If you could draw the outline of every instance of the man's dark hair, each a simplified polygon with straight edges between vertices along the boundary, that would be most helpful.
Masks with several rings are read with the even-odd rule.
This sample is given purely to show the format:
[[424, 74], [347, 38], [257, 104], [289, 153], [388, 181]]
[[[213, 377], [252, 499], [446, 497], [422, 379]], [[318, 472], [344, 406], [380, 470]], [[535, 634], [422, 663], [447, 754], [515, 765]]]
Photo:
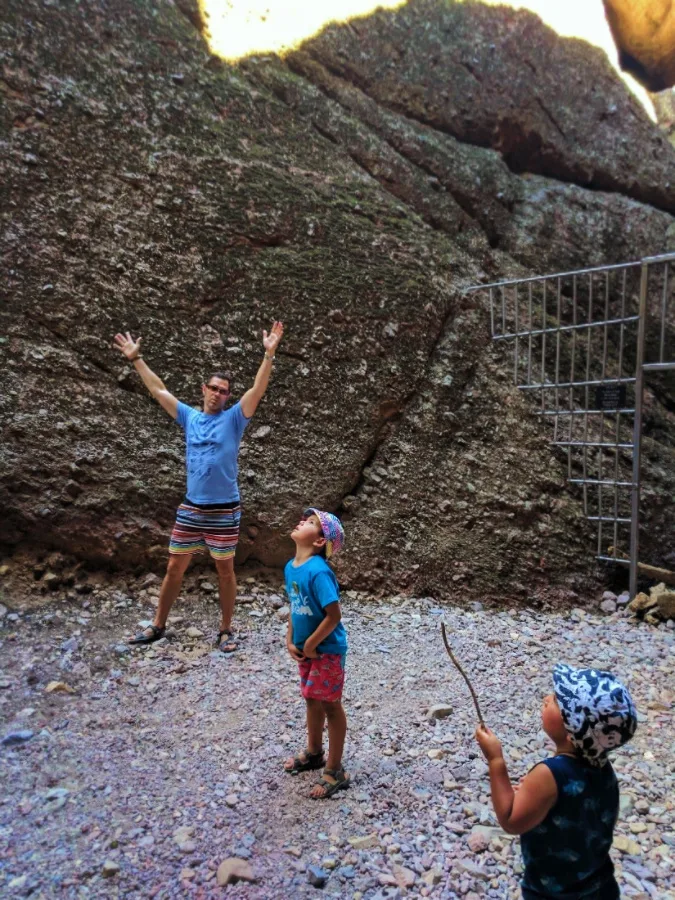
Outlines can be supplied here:
[[233, 383], [232, 377], [229, 373], [225, 372], [217, 372], [210, 375], [205, 383], [208, 384], [215, 378], [220, 380], [224, 380], [228, 382], [229, 390], [232, 391]]

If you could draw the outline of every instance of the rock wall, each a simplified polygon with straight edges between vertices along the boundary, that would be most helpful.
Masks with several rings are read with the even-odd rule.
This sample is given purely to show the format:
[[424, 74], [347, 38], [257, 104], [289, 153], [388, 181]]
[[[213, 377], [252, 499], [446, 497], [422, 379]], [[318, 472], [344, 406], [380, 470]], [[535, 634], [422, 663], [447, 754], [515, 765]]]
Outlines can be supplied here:
[[[675, 201], [675, 152], [626, 91], [599, 52], [578, 41], [561, 41], [532, 15], [468, 3], [419, 2], [328, 29], [283, 61], [270, 55], [227, 65], [209, 55], [198, 10], [189, 0], [97, 0], [84, 4], [9, 0], [2, 9], [2, 133], [8, 164], [2, 219], [7, 303], [1, 308], [0, 419], [5, 437], [0, 482], [0, 539], [8, 552], [55, 547], [93, 565], [162, 566], [169, 528], [184, 485], [181, 435], [110, 346], [120, 327], [143, 334], [145, 359], [181, 400], [198, 403], [201, 378], [222, 367], [233, 371], [235, 394], [248, 387], [260, 362], [260, 330], [278, 316], [287, 328], [272, 385], [245, 437], [240, 463], [245, 515], [238, 561], [280, 565], [290, 553], [289, 527], [309, 501], [343, 513], [350, 543], [337, 569], [344, 584], [372, 589], [531, 598], [587, 588], [595, 574], [590, 536], [543, 429], [511, 386], [491, 345], [486, 309], [463, 288], [478, 281], [625, 259], [667, 250]], [[664, 552], [664, 497], [672, 496], [673, 405], [665, 394], [650, 406], [661, 427], [646, 460], [659, 479], [648, 509], [652, 557]]]

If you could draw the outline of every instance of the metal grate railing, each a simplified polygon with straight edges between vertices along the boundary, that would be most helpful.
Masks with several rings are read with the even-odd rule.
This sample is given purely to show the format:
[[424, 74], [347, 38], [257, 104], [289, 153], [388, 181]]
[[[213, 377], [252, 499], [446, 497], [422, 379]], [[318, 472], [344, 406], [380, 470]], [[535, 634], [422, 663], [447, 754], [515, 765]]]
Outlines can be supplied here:
[[629, 263], [474, 286], [467, 290], [488, 293], [492, 339], [509, 348], [514, 384], [531, 398], [535, 413], [552, 421], [552, 444], [566, 452], [568, 481], [581, 487], [584, 515], [596, 525], [596, 555], [599, 560], [630, 566], [630, 595], [637, 591], [641, 437], [645, 374], [675, 369], [675, 271], [675, 253]]

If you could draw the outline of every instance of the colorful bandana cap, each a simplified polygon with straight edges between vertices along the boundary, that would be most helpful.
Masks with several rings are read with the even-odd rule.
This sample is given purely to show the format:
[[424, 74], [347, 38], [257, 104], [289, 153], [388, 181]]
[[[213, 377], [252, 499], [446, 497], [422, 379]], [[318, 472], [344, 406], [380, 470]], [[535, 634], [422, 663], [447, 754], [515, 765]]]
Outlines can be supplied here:
[[326, 540], [325, 548], [326, 558], [329, 558], [343, 548], [345, 540], [344, 530], [340, 521], [335, 515], [315, 508], [308, 508], [304, 513], [305, 518], [313, 514], [317, 515], [320, 521], [323, 535]]
[[556, 664], [553, 674], [554, 690], [561, 712], [564, 724], [576, 749], [590, 764], [600, 767], [606, 763], [608, 752], [621, 746], [633, 737], [637, 726], [637, 714], [630, 694], [624, 685], [609, 672], [592, 669], [578, 669], [565, 664]]

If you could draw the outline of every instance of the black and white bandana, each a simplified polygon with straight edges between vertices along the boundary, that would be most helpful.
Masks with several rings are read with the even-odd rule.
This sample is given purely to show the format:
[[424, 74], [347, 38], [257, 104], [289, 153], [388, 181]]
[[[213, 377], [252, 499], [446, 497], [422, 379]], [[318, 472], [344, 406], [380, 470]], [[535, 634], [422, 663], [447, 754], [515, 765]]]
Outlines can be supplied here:
[[609, 672], [592, 669], [578, 669], [565, 664], [556, 664], [553, 674], [554, 690], [565, 726], [575, 747], [590, 764], [601, 767], [606, 763], [608, 752], [621, 746], [633, 737], [637, 726], [637, 714], [630, 694], [626, 687]]

